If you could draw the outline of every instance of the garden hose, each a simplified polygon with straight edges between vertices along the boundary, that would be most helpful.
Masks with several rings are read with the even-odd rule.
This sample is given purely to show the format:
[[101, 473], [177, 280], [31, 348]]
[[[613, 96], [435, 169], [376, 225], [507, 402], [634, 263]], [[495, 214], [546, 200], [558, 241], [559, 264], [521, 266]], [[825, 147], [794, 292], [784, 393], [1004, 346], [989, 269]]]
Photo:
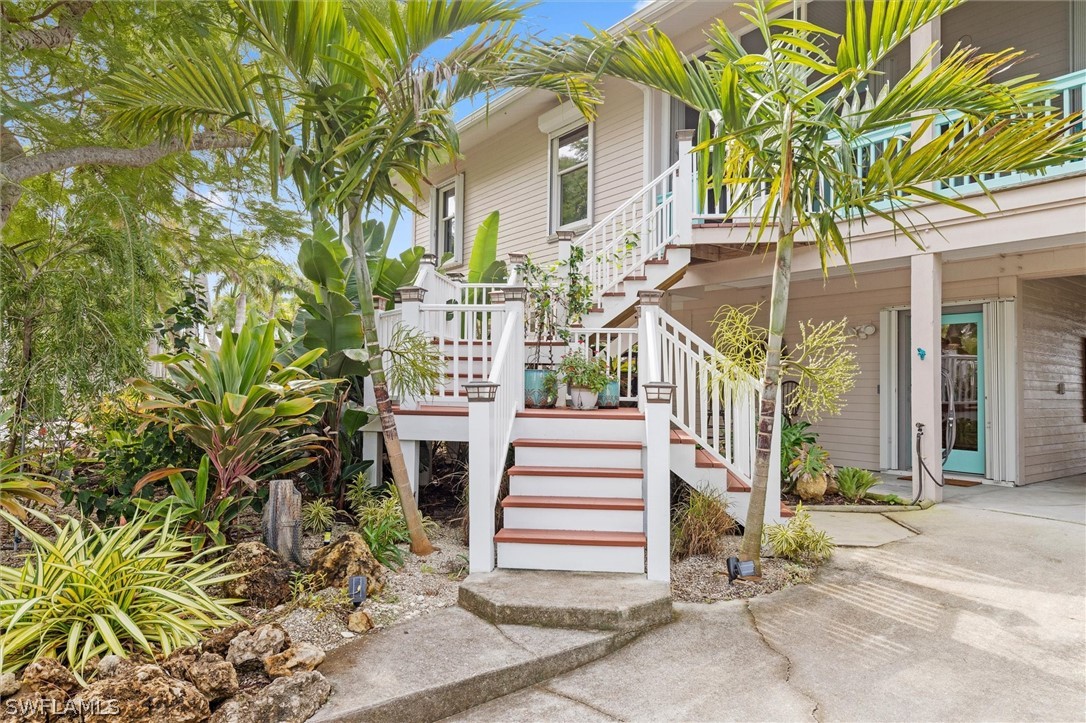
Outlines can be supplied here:
[[917, 494], [910, 505], [916, 505], [922, 496], [924, 480], [923, 474], [927, 473], [928, 477], [939, 487], [945, 487], [945, 479], [942, 480], [935, 477], [931, 472], [927, 465], [921, 452], [921, 444], [924, 431], [924, 424], [918, 422], [916, 425], [917, 432], [916, 437], [916, 448], [917, 458], [921, 469], [917, 473], [917, 478], [919, 482]]

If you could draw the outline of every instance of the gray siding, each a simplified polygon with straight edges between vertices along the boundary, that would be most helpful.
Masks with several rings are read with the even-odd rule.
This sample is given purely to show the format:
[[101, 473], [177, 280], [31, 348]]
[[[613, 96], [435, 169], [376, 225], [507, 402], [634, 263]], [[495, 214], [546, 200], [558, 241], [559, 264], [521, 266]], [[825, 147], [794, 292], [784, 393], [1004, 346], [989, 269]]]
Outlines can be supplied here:
[[[1023, 484], [1086, 473], [1086, 423], [1084, 419], [1084, 390], [1086, 326], [1086, 275], [1066, 278], [1022, 281], [1020, 290], [1022, 331], [1020, 335], [1022, 388], [1022, 444]], [[1062, 382], [1067, 386], [1064, 394], [1057, 394], [1057, 385]]]
[[941, 20], [941, 37], [944, 48], [948, 50], [959, 44], [976, 47], [986, 52], [994, 52], [1012, 48], [1025, 51], [1025, 56], [1016, 67], [1006, 74], [1006, 78], [1035, 73], [1042, 79], [1050, 79], [1069, 73], [1071, 69], [1071, 2], [1067, 0], [1041, 0], [1019, 1], [986, 0], [981, 2], [969, 2], [947, 13]]

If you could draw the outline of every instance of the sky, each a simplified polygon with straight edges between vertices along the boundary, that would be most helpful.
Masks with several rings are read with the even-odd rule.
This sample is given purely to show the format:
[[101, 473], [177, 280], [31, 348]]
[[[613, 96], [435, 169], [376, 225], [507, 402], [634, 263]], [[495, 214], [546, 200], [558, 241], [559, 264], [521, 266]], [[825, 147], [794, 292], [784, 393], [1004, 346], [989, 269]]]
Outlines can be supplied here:
[[[587, 32], [586, 25], [604, 30], [654, 0], [545, 0], [528, 9], [521, 24], [523, 30], [547, 38], [563, 35]], [[408, 212], [398, 223], [395, 232], [391, 252], [397, 254], [411, 245], [412, 220]], [[457, 109], [459, 118], [471, 111], [470, 105]]]

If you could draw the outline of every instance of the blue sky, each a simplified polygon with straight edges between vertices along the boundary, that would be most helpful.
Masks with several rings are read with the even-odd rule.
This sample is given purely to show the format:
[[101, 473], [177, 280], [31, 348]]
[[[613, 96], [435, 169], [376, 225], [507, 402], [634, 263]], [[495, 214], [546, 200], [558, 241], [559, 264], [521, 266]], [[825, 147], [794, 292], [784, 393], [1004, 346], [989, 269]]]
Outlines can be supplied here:
[[[621, 20], [651, 0], [632, 1], [628, 0], [545, 0], [529, 8], [522, 24], [523, 30], [547, 38], [563, 35], [586, 32], [586, 25], [598, 28], [606, 28]], [[395, 231], [392, 252], [396, 254], [410, 246], [412, 225], [409, 213], [400, 220]], [[466, 114], [471, 108], [464, 108], [459, 114]]]

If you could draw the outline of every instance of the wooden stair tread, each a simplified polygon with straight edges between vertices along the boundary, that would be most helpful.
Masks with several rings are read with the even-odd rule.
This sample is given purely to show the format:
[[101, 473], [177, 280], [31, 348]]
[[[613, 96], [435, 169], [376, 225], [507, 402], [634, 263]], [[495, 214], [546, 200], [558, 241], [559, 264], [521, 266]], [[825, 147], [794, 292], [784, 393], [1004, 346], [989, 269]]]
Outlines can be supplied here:
[[701, 468], [725, 468], [726, 466], [724, 462], [718, 459], [705, 449], [697, 449], [695, 452], [695, 466]]
[[639, 479], [644, 476], [643, 470], [639, 468], [599, 468], [534, 466], [514, 465], [508, 469], [508, 476], [544, 476], [567, 477], [602, 478], [628, 478]]
[[672, 429], [670, 433], [670, 440], [672, 444], [687, 444], [692, 445], [696, 444], [696, 440], [691, 436], [682, 430], [678, 429]]
[[642, 499], [636, 498], [586, 497], [562, 496], [510, 495], [503, 499], [501, 503], [502, 507], [565, 509], [607, 510], [636, 511], [643, 511], [645, 506]]
[[574, 410], [566, 408], [552, 408], [550, 409], [527, 409], [516, 412], [518, 418], [584, 419], [599, 420], [644, 420], [644, 414], [634, 408], [624, 408], [593, 410]]
[[535, 529], [518, 529], [504, 528], [495, 535], [495, 543], [516, 543], [624, 547], [645, 547], [647, 537], [642, 533], [603, 531], [557, 530]]
[[394, 414], [405, 415], [456, 416], [468, 416], [468, 411], [467, 406], [422, 405], [415, 409], [403, 409], [398, 406], [394, 405], [393, 410]]
[[591, 449], [617, 449], [640, 450], [644, 447], [640, 441], [623, 441], [576, 439], [542, 439], [520, 438], [513, 441], [513, 447], [562, 448]]
[[624, 281], [647, 281], [647, 275], [627, 275], [624, 279]]
[[727, 490], [731, 492], [750, 492], [750, 486], [738, 477], [730, 470], [727, 471]]
[[795, 511], [789, 507], [782, 501], [780, 504], [780, 513], [782, 518], [790, 518], [795, 516]]

